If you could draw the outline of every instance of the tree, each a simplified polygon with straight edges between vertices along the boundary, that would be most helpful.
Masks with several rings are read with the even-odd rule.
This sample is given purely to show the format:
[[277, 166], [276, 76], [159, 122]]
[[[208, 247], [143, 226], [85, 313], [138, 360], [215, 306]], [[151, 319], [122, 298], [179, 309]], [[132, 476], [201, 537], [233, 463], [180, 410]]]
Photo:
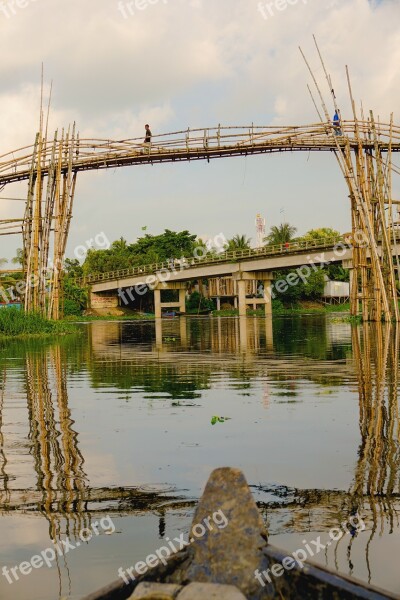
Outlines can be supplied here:
[[164, 262], [174, 258], [189, 257], [193, 256], [195, 245], [196, 247], [196, 236], [185, 230], [181, 232], [176, 232], [166, 229], [163, 233], [156, 236], [148, 234], [140, 238], [133, 244], [129, 247], [135, 264], [148, 264], [152, 262]]
[[136, 242], [129, 244], [124, 238], [114, 241], [108, 249], [104, 250], [89, 249], [83, 265], [83, 269], [85, 274], [100, 272], [101, 273], [137, 266], [154, 263], [166, 262], [173, 258], [189, 257], [193, 256], [196, 245], [196, 236], [191, 234], [186, 230], [179, 232], [174, 232], [167, 229], [163, 233], [155, 236], [150, 234], [146, 234], [142, 237], [138, 238]]
[[348, 269], [344, 269], [341, 265], [337, 264], [332, 264], [324, 268], [324, 270], [328, 276], [330, 280], [336, 281], [347, 282], [349, 281], [350, 272]]
[[17, 248], [16, 252], [16, 256], [10, 261], [14, 264], [17, 264], [22, 266], [24, 261], [24, 256], [23, 249], [21, 248]]
[[298, 270], [290, 270], [274, 271], [274, 283], [273, 288], [276, 298], [285, 304], [297, 304], [300, 299], [308, 299], [317, 300], [321, 298], [323, 294], [325, 283], [325, 273], [324, 269], [313, 270], [304, 278], [299, 277]]
[[326, 239], [340, 238], [341, 233], [331, 228], [316, 228], [318, 229], [313, 229], [309, 231], [303, 236], [298, 239], [306, 241], [316, 241], [316, 242], [320, 241], [322, 242]]
[[71, 278], [81, 278], [83, 275], [83, 269], [78, 259], [70, 259], [66, 258], [64, 262], [64, 268], [65, 274]]
[[[298, 240], [307, 241], [311, 241], [319, 243], [324, 243], [325, 240], [340, 239], [340, 232], [331, 228], [317, 228], [309, 231], [302, 237]], [[334, 263], [327, 266], [323, 267], [324, 273], [328, 276], [330, 280], [339, 281], [349, 281], [349, 270], [344, 268], [338, 264]]]
[[85, 308], [87, 303], [87, 291], [79, 286], [76, 282], [75, 279], [83, 276], [83, 269], [78, 260], [76, 259], [70, 259], [66, 258], [64, 262], [64, 277], [63, 281], [64, 293], [64, 316], [75, 315], [80, 315]]
[[263, 240], [267, 242], [267, 245], [279, 245], [283, 244], [288, 243], [294, 239], [294, 236], [298, 229], [286, 222], [281, 224], [278, 226], [272, 226], [268, 235], [265, 239]]
[[226, 250], [228, 251], [243, 250], [250, 249], [251, 238], [247, 238], [246, 235], [235, 234], [232, 238], [228, 240], [228, 244], [226, 246]]
[[325, 283], [325, 273], [323, 269], [316, 271], [312, 271], [303, 285], [304, 293], [305, 297], [313, 300], [320, 299], [323, 295]]

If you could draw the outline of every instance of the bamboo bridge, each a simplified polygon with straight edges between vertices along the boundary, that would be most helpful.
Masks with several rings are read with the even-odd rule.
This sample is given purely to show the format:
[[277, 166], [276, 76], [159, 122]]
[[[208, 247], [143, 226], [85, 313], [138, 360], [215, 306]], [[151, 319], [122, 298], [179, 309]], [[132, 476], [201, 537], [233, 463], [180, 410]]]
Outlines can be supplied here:
[[[66, 137], [62, 140], [61, 155], [61, 173], [66, 174], [70, 168], [73, 173], [137, 165], [213, 159], [217, 158], [300, 151], [307, 152], [323, 151], [336, 152], [338, 146], [344, 150], [347, 143], [353, 151], [358, 150], [360, 142], [356, 134], [362, 135], [361, 148], [366, 151], [374, 152], [374, 141], [371, 135], [371, 125], [369, 121], [361, 122], [347, 121], [343, 123], [340, 136], [335, 135], [329, 122], [299, 126], [234, 126], [197, 129], [188, 129], [172, 133], [167, 133], [153, 136], [151, 143], [145, 144], [142, 137], [123, 140], [85, 139], [78, 136]], [[30, 179], [37, 150], [36, 145], [30, 145], [0, 156], [0, 188], [7, 184]], [[378, 124], [377, 129], [379, 148], [382, 153], [400, 151], [400, 128], [386, 124]], [[47, 176], [51, 169], [53, 140], [45, 140], [41, 154], [40, 173], [42, 177]], [[75, 141], [72, 157], [70, 151], [71, 139]]]
[[[51, 301], [46, 305], [44, 280], [37, 286], [27, 285], [25, 309], [41, 309], [54, 318], [59, 318], [59, 300], [61, 292], [61, 265], [65, 251], [71, 218], [77, 173], [83, 171], [196, 160], [208, 160], [217, 158], [300, 151], [326, 151], [334, 153], [341, 166], [349, 185], [352, 201], [353, 233], [362, 232], [368, 240], [368, 252], [357, 244], [352, 251], [354, 259], [352, 309], [353, 314], [358, 313], [358, 303], [362, 303], [364, 319], [378, 320], [383, 312], [386, 320], [400, 317], [397, 305], [396, 275], [394, 271], [390, 236], [396, 245], [397, 272], [400, 265], [397, 249], [397, 234], [394, 227], [393, 208], [400, 203], [391, 197], [391, 172], [400, 173], [391, 160], [392, 152], [400, 152], [400, 128], [392, 124], [375, 123], [372, 117], [366, 121], [353, 121], [343, 122], [338, 132], [329, 121], [305, 126], [265, 127], [251, 125], [247, 127], [221, 127], [189, 130], [154, 136], [151, 143], [143, 143], [142, 138], [122, 140], [81, 139], [73, 127], [71, 132], [63, 133], [59, 140], [56, 132], [53, 142], [37, 134], [35, 145], [25, 147], [0, 157], [0, 189], [9, 184], [25, 180], [29, 180], [28, 197], [24, 219], [7, 221], [6, 227], [10, 233], [22, 232], [24, 243], [24, 266], [27, 283], [48, 264], [50, 235], [54, 230], [54, 278], [52, 284]], [[355, 168], [352, 162], [352, 154], [357, 158]], [[47, 189], [44, 191], [44, 181], [47, 176]]]

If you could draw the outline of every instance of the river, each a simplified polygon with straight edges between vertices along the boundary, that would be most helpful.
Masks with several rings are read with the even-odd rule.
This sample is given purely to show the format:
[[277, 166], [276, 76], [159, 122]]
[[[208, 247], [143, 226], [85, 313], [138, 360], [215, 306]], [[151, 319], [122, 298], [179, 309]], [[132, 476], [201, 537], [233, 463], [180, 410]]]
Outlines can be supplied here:
[[[356, 327], [335, 316], [306, 315], [274, 318], [273, 322], [255, 318], [186, 318], [149, 322], [97, 322], [79, 325], [82, 333], [50, 341], [0, 341], [0, 599], [5, 600], [74, 600], [118, 578], [118, 567], [129, 567], [158, 549], [167, 537], [187, 533], [198, 498], [212, 469], [223, 465], [242, 468], [266, 521], [270, 542], [290, 553], [320, 536], [325, 547], [312, 558], [318, 563], [399, 594], [400, 572], [396, 566], [400, 552], [399, 496], [400, 436], [398, 392], [399, 334], [395, 327], [376, 324]], [[328, 545], [328, 531], [357, 513], [365, 526]], [[31, 559], [47, 551], [50, 567]], [[61, 539], [68, 551], [60, 556]]]

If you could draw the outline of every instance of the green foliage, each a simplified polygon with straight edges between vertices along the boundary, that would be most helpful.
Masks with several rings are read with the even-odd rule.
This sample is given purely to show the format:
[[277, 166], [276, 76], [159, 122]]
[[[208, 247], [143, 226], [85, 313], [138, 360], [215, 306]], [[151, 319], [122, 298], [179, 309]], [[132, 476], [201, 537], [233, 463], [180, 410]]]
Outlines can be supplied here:
[[198, 291], [194, 291], [189, 297], [186, 301], [186, 308], [189, 312], [191, 311], [195, 312], [199, 310], [203, 310], [207, 309], [214, 310], [215, 306], [212, 300], [204, 297]]
[[64, 300], [64, 317], [76, 316], [80, 316], [82, 313], [82, 306], [77, 302], [73, 300], [66, 298]]
[[14, 264], [17, 264], [22, 266], [24, 261], [23, 260], [23, 250], [22, 248], [18, 248], [16, 251], [16, 256], [10, 261]]
[[194, 248], [200, 243], [196, 241], [196, 235], [192, 235], [186, 230], [179, 232], [174, 232], [166, 229], [163, 234], [157, 235], [146, 234], [142, 237], [138, 238], [136, 242], [130, 245], [123, 237], [112, 243], [109, 249], [103, 250], [98, 250], [90, 249], [87, 254], [83, 267], [84, 274], [110, 271], [159, 262], [167, 262], [169, 259], [193, 256]]
[[[155, 236], [147, 234], [143, 238], [139, 238], [136, 243], [130, 246], [133, 256], [138, 260], [137, 264], [145, 264], [149, 262], [161, 262], [166, 261], [171, 258], [179, 258], [182, 256], [188, 257], [192, 256], [196, 245], [196, 235], [191, 234], [186, 230], [179, 232], [174, 232], [166, 229], [163, 234]], [[148, 255], [150, 260], [145, 260]]]
[[348, 269], [344, 269], [340, 264], [333, 264], [323, 268], [326, 274], [327, 274], [330, 280], [336, 281], [349, 282], [349, 277], [350, 272]]
[[[308, 277], [304, 281], [297, 276], [297, 271], [295, 270], [279, 271], [275, 273], [275, 278], [273, 286], [273, 291], [275, 295], [274, 302], [279, 301], [285, 305], [291, 305], [296, 304], [302, 299], [318, 299], [322, 297], [325, 283], [325, 273], [322, 268], [317, 271], [312, 270]], [[292, 281], [298, 281], [292, 285], [288, 285], [288, 277], [290, 273], [297, 277], [297, 280], [293, 277]]]
[[75, 278], [79, 278], [83, 276], [83, 269], [78, 260], [76, 259], [66, 259], [64, 263], [65, 275], [63, 280], [64, 296], [64, 316], [76, 316], [80, 315], [87, 305], [87, 290], [77, 285]]
[[63, 322], [53, 321], [47, 319], [36, 313], [26, 313], [16, 308], [2, 308], [0, 311], [0, 336], [13, 336], [65, 334], [76, 331], [73, 326]]
[[331, 228], [319, 228], [313, 229], [308, 231], [305, 235], [298, 239], [301, 241], [314, 241], [318, 242], [319, 241], [323, 242], [324, 239], [335, 238], [339, 238], [341, 234], [338, 231]]
[[318, 299], [322, 297], [324, 289], [325, 283], [325, 274], [323, 270], [316, 271], [312, 271], [304, 284], [303, 283], [304, 296], [309, 299]]
[[281, 271], [276, 271], [274, 276], [273, 289], [274, 295], [273, 302], [280, 301], [283, 305], [292, 304], [290, 305], [296, 304], [304, 294], [304, 283], [299, 279], [295, 285], [290, 285], [286, 284], [289, 274], [297, 275], [296, 270], [283, 270]]
[[278, 226], [272, 226], [268, 235], [265, 239], [263, 240], [267, 242], [267, 245], [278, 245], [287, 243], [293, 240], [294, 236], [298, 229], [286, 222], [281, 224]]
[[211, 419], [211, 425], [215, 425], [217, 423], [223, 423], [230, 419], [230, 417], [213, 416]]
[[226, 251], [244, 250], [251, 248], [250, 242], [251, 244], [251, 238], [248, 238], [244, 235], [237, 234], [227, 241], [229, 242], [225, 246]]
[[83, 276], [83, 269], [81, 265], [77, 259], [70, 259], [66, 258], [64, 262], [64, 272], [65, 272], [67, 276], [71, 277], [79, 278]]
[[276, 298], [272, 300], [272, 308], [273, 314], [281, 312], [285, 310], [283, 302], [278, 298]]
[[89, 249], [83, 264], [83, 273], [86, 274], [107, 272], [131, 267], [132, 265], [132, 256], [128, 246], [123, 238], [112, 243], [109, 249], [101, 250]]

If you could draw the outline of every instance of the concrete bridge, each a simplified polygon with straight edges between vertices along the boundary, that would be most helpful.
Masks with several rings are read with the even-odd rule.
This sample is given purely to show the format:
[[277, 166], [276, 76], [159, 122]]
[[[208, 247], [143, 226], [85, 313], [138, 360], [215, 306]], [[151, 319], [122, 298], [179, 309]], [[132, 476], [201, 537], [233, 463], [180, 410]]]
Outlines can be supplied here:
[[[239, 250], [196, 258], [175, 260], [130, 268], [112, 272], [95, 274], [88, 276], [80, 282], [91, 285], [91, 308], [108, 309], [118, 307], [122, 303], [127, 303], [135, 297], [144, 295], [150, 290], [154, 291], [155, 318], [161, 317], [162, 308], [179, 308], [180, 312], [185, 312], [185, 298], [188, 281], [208, 279], [215, 292], [218, 305], [220, 297], [235, 296], [240, 316], [246, 315], [247, 305], [264, 305], [266, 315], [270, 315], [272, 311], [271, 297], [273, 297], [272, 282], [274, 271], [284, 269], [297, 269], [298, 275], [293, 274], [276, 286], [278, 292], [285, 291], [284, 286], [295, 285], [301, 280], [307, 279], [313, 269], [325, 264], [342, 263], [348, 268], [352, 267], [352, 246], [348, 236], [318, 241], [300, 241], [286, 245], [270, 246], [259, 249]], [[177, 290], [177, 301], [163, 303], [161, 295], [163, 290]], [[261, 281], [263, 285], [262, 297], [258, 297], [258, 285]], [[227, 278], [231, 281], [231, 285], [226, 285]], [[229, 293], [223, 291], [230, 287]]]

